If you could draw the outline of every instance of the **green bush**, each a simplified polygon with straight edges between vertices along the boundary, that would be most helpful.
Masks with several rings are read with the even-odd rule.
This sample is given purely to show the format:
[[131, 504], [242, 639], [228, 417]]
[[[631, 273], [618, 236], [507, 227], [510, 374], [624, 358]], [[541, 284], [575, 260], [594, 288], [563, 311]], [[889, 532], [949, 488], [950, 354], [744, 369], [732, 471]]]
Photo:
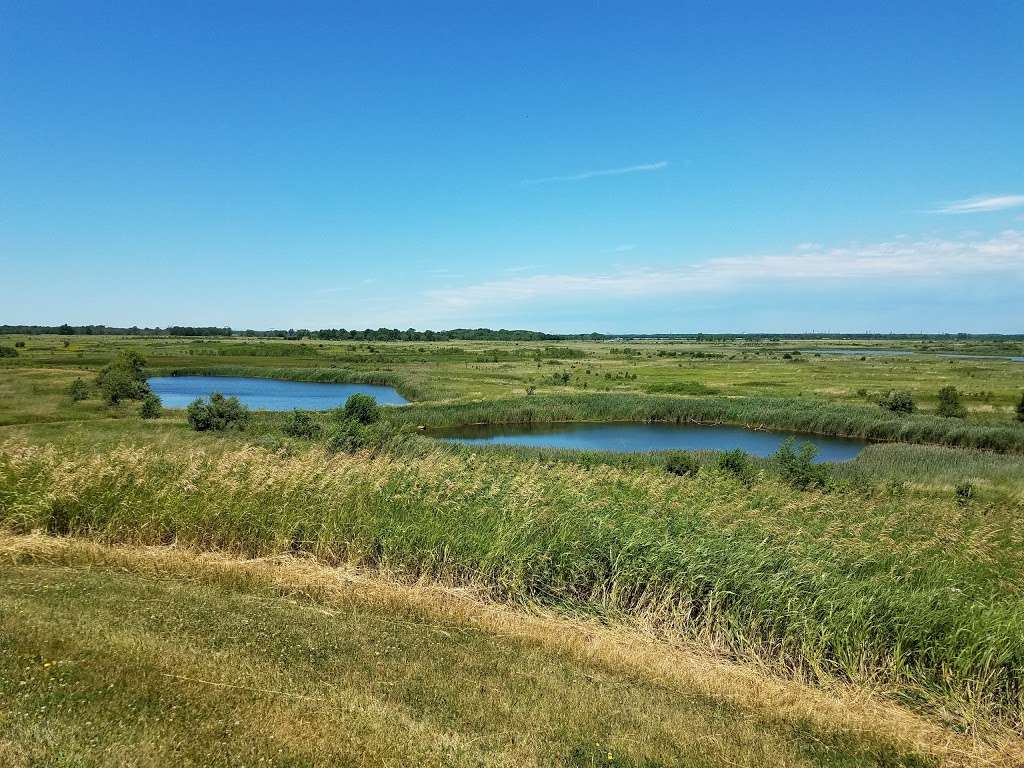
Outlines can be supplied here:
[[960, 394], [955, 386], [949, 385], [940, 389], [938, 395], [938, 415], [950, 418], [965, 418], [967, 414], [967, 410], [960, 400]]
[[1024, 393], [1022, 393], [1020, 400], [1016, 407], [1016, 417], [1018, 421], [1024, 422]]
[[249, 410], [235, 397], [226, 398], [220, 393], [215, 392], [211, 394], [208, 404], [199, 397], [189, 405], [186, 412], [187, 420], [195, 431], [222, 431], [236, 429], [241, 430], [245, 428], [250, 415]]
[[748, 454], [739, 449], [735, 449], [722, 453], [719, 457], [716, 464], [718, 468], [735, 476], [745, 482], [749, 482], [753, 476], [753, 467]]
[[290, 437], [311, 439], [317, 437], [321, 431], [321, 427], [310, 412], [304, 410], [294, 409], [283, 427], [283, 432]]
[[968, 505], [975, 495], [975, 490], [974, 485], [967, 480], [956, 485], [954, 493], [957, 503], [963, 506]]
[[97, 379], [97, 384], [107, 403], [113, 405], [125, 400], [141, 400], [150, 392], [144, 371], [145, 361], [143, 357], [136, 352], [129, 350], [120, 353], [115, 360], [100, 370]]
[[14, 358], [18, 357], [18, 352], [14, 347], [4, 346], [0, 346], [0, 358]]
[[681, 451], [671, 452], [666, 461], [666, 470], [671, 474], [679, 476], [692, 476], [697, 474], [700, 468], [700, 464], [694, 456], [688, 453]]
[[881, 407], [894, 413], [904, 414], [908, 414], [912, 413], [917, 409], [911, 393], [904, 391], [891, 391], [878, 402]]
[[779, 448], [772, 459], [784, 481], [792, 487], [801, 490], [812, 488], [824, 488], [828, 486], [831, 475], [828, 467], [821, 464], [814, 464], [813, 460], [817, 453], [817, 448], [812, 443], [804, 443], [795, 451], [796, 438], [789, 438]]
[[353, 453], [366, 445], [367, 441], [366, 428], [354, 419], [341, 419], [329, 426], [326, 432], [326, 445], [329, 451], [339, 453]]
[[153, 419], [160, 418], [163, 410], [160, 398], [153, 392], [148, 392], [143, 399], [140, 414], [143, 419]]
[[357, 393], [350, 396], [346, 402], [344, 408], [345, 418], [354, 420], [361, 424], [372, 424], [379, 420], [380, 416], [380, 408], [372, 396]]
[[68, 393], [72, 401], [76, 402], [84, 400], [88, 398], [90, 394], [90, 389], [87, 383], [82, 378], [76, 378], [72, 383], [69, 389]]

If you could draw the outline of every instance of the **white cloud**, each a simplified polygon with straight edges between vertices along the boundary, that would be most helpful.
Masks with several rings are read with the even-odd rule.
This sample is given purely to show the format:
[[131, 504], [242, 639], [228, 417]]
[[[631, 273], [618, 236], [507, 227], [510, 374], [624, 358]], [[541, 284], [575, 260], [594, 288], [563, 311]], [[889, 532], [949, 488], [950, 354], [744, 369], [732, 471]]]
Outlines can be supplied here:
[[807, 283], [816, 285], [892, 279], [950, 278], [1011, 273], [1019, 274], [1024, 265], [1024, 231], [1007, 230], [987, 239], [942, 239], [906, 240], [833, 248], [804, 243], [788, 253], [707, 259], [670, 268], [638, 268], [599, 274], [543, 274], [492, 280], [466, 286], [427, 291], [426, 296], [437, 308], [455, 311], [496, 304], [512, 304], [547, 299], [587, 298], [614, 299], [711, 293], [750, 287], [762, 288], [781, 283]]
[[963, 214], [998, 211], [1017, 207], [1024, 206], [1024, 195], [1002, 195], [1000, 196], [978, 196], [948, 203], [930, 211], [931, 213], [944, 214]]
[[598, 177], [615, 176], [645, 172], [649, 172], [661, 170], [669, 166], [668, 161], [659, 161], [654, 163], [634, 165], [610, 169], [594, 170], [568, 175], [529, 179], [521, 181], [522, 185], [532, 185], [559, 182], [568, 182], [585, 180]]

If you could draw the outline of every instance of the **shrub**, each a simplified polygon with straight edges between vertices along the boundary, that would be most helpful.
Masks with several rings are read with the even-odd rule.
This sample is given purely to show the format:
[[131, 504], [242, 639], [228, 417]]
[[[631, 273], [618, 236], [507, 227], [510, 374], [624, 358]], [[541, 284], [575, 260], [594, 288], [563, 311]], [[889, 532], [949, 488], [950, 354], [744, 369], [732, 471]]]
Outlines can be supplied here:
[[90, 388], [82, 378], [76, 378], [71, 385], [68, 393], [72, 401], [76, 402], [84, 400], [88, 398], [90, 394]]
[[345, 418], [354, 420], [361, 424], [372, 424], [379, 420], [380, 416], [380, 409], [374, 398], [368, 395], [356, 393], [350, 396], [346, 402], [344, 408]]
[[941, 416], [952, 418], [965, 418], [967, 414], [966, 407], [961, 403], [960, 394], [955, 386], [950, 385], [944, 387], [939, 390], [938, 397], [939, 403], [937, 412]]
[[288, 436], [292, 437], [309, 439], [317, 437], [321, 433], [321, 428], [310, 412], [304, 410], [296, 409], [293, 410], [283, 428], [283, 432]]
[[812, 463], [818, 451], [812, 443], [805, 443], [800, 446], [799, 450], [795, 450], [795, 438], [789, 438], [782, 444], [774, 455], [773, 460], [783, 480], [792, 487], [802, 490], [815, 487], [820, 488], [827, 487], [830, 477], [830, 472], [828, 466]]
[[753, 474], [753, 469], [748, 454], [739, 449], [736, 449], [722, 453], [717, 460], [717, 467], [722, 470], [731, 474], [746, 482], [752, 478]]
[[353, 453], [366, 445], [367, 441], [366, 428], [355, 419], [342, 419], [331, 425], [327, 430], [325, 443], [329, 451], [343, 453]]
[[957, 503], [965, 507], [975, 497], [975, 490], [973, 484], [968, 481], [964, 481], [955, 485], [954, 493]]
[[97, 384], [105, 399], [109, 404], [114, 405], [123, 400], [136, 400], [144, 398], [149, 392], [144, 371], [145, 359], [135, 351], [124, 351], [119, 354], [116, 359], [100, 370], [97, 379]]
[[220, 393], [215, 392], [211, 394], [208, 404], [199, 397], [189, 405], [186, 412], [188, 423], [197, 431], [223, 431], [231, 429], [244, 429], [249, 417], [249, 410], [235, 397], [226, 398]]
[[143, 419], [153, 419], [160, 418], [163, 409], [161, 400], [154, 392], [148, 392], [143, 399], [140, 414]]
[[697, 474], [700, 468], [700, 464], [694, 456], [688, 453], [680, 451], [670, 453], [666, 462], [666, 470], [671, 474], [679, 476], [692, 476]]
[[4, 346], [0, 346], [0, 358], [14, 358], [18, 357], [18, 352], [14, 347]]
[[891, 391], [879, 401], [879, 405], [883, 408], [895, 413], [904, 414], [908, 414], [912, 413], [917, 409], [911, 393], [904, 391]]
[[1024, 393], [1022, 393], [1020, 400], [1016, 407], [1016, 417], [1018, 421], [1024, 422]]

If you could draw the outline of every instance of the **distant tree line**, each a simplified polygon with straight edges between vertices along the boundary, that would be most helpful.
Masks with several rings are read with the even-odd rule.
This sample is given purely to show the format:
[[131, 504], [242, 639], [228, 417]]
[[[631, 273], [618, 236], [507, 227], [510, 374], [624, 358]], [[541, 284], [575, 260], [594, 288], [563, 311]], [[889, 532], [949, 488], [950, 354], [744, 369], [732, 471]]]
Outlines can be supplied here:
[[166, 328], [154, 327], [116, 327], [101, 325], [92, 325], [74, 326], [67, 324], [56, 326], [20, 325], [0, 325], [0, 334], [61, 335], [82, 335], [86, 336], [99, 335], [176, 336], [213, 337], [229, 337], [235, 334], [230, 327], [210, 327], [170, 326]]
[[57, 326], [23, 325], [0, 325], [0, 334], [108, 335], [168, 336], [191, 337], [240, 337], [327, 340], [388, 341], [409, 341], [420, 342], [470, 340], [493, 341], [598, 341], [633, 340], [669, 340], [707, 342], [728, 342], [733, 341], [776, 342], [795, 339], [819, 340], [962, 341], [1024, 341], [1024, 334], [974, 334], [962, 333], [932, 334], [812, 333], [727, 333], [605, 334], [596, 332], [583, 334], [554, 334], [535, 331], [480, 328], [472, 329], [460, 328], [440, 331], [408, 329], [404, 330], [384, 328], [359, 330], [335, 329], [302, 329], [238, 330], [227, 327], [170, 326], [166, 327], [117, 327], [101, 325], [75, 326], [65, 324]]

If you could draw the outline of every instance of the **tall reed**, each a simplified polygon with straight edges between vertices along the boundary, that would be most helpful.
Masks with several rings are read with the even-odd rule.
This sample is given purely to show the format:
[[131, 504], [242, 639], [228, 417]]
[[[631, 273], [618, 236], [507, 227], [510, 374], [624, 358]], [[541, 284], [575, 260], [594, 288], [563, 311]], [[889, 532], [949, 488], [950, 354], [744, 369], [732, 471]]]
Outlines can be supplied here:
[[0, 451], [0, 524], [13, 530], [85, 535], [109, 542], [172, 543], [258, 555], [300, 550], [329, 563], [346, 562], [395, 570], [411, 577], [479, 585], [508, 600], [537, 600], [594, 611], [627, 612], [742, 657], [752, 657], [805, 678], [865, 680], [956, 713], [965, 721], [984, 714], [1021, 726], [1024, 667], [1024, 583], [1019, 553], [1024, 545], [1024, 517], [1019, 509], [978, 510], [896, 492], [867, 495], [798, 492], [763, 474], [752, 486], [710, 467], [693, 477], [673, 477], [653, 467], [547, 462], [505, 454], [427, 450], [418, 454], [330, 455], [315, 447], [289, 454], [248, 447], [214, 450], [122, 447], [89, 455], [9, 441]]

